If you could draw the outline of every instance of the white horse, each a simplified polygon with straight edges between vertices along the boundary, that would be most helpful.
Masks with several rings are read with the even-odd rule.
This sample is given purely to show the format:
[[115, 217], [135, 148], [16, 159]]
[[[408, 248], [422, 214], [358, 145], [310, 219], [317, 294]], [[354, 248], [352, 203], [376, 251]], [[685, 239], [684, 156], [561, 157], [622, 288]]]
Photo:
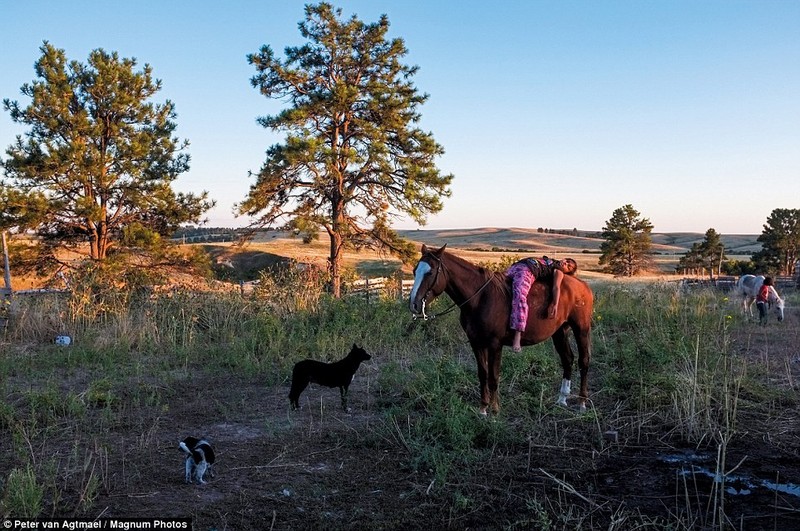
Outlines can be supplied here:
[[[737, 282], [737, 290], [742, 294], [743, 312], [753, 318], [752, 306], [755, 301], [759, 291], [763, 284], [765, 277], [760, 275], [756, 276], [749, 274], [741, 276]], [[784, 317], [784, 301], [777, 293], [774, 287], [770, 287], [770, 291], [768, 301], [771, 306], [774, 302], [778, 320], [782, 321]]]

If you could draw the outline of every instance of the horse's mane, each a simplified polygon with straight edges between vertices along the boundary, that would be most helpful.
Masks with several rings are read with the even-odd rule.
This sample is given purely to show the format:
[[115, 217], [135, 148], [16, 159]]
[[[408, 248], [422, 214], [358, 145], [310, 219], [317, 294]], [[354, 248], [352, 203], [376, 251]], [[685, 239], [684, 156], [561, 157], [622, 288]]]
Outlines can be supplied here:
[[497, 271], [475, 264], [470, 261], [445, 250], [443, 254], [449, 258], [465, 267], [474, 268], [481, 275], [483, 283], [491, 280], [492, 287], [509, 296], [513, 292], [508, 281], [508, 277], [504, 271]]

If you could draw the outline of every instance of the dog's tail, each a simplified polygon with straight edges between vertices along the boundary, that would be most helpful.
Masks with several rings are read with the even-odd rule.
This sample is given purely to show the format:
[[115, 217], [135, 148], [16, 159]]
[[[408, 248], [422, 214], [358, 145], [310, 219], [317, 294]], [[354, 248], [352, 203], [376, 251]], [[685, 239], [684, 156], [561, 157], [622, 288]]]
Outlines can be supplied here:
[[191, 451], [183, 441], [182, 440], [179, 444], [179, 448], [186, 453], [191, 455], [192, 453]]

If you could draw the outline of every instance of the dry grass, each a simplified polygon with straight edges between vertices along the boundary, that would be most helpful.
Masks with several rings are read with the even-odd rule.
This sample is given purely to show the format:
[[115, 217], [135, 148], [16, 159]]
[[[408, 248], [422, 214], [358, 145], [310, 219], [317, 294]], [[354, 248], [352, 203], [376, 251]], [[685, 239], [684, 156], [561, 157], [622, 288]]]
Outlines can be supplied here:
[[[546, 255], [552, 257], [572, 257], [578, 262], [581, 276], [593, 278], [610, 278], [600, 271], [599, 258], [600, 239], [594, 237], [539, 233], [534, 229], [512, 228], [475, 228], [471, 229], [430, 230], [400, 230], [398, 234], [418, 245], [439, 246], [447, 244], [448, 248], [460, 256], [475, 263], [496, 262], [509, 255], [527, 256], [536, 255]], [[299, 239], [286, 232], [275, 231], [260, 234], [254, 241], [241, 248], [230, 244], [215, 244], [207, 246], [212, 252], [231, 260], [238, 253], [247, 252], [257, 261], [259, 256], [263, 261], [280, 257], [325, 265], [329, 252], [328, 240], [324, 235], [310, 244], [305, 244]], [[703, 234], [697, 233], [654, 234], [654, 251], [658, 253], [653, 258], [657, 269], [649, 280], [674, 277], [674, 270], [680, 257], [695, 243], [703, 240]], [[362, 274], [385, 274], [402, 267], [403, 272], [410, 275], [413, 264], [401, 264], [399, 259], [389, 254], [370, 251], [345, 251], [344, 264]], [[728, 248], [734, 250], [750, 248], [757, 245], [757, 235], [742, 235], [722, 238]], [[735, 259], [744, 259], [748, 256], [730, 256]]]
[[[399, 234], [417, 245], [440, 246], [446, 244], [451, 251], [475, 263], [498, 262], [504, 257], [546, 255], [552, 257], [572, 257], [578, 262], [581, 276], [585, 278], [611, 278], [602, 272], [598, 263], [601, 240], [586, 232], [579, 232], [579, 236], [539, 233], [536, 229], [514, 228], [474, 228], [441, 230], [399, 230]], [[226, 264], [239, 273], [254, 272], [288, 259], [325, 267], [330, 252], [328, 239], [323, 233], [316, 241], [306, 244], [288, 232], [271, 231], [258, 234], [252, 242], [242, 245], [230, 243], [185, 244], [186, 249], [202, 245], [217, 264]], [[703, 233], [659, 233], [653, 235], [656, 271], [647, 280], [667, 280], [676, 277], [674, 270], [680, 257], [695, 243], [703, 241]], [[394, 274], [399, 268], [409, 277], [414, 264], [402, 264], [399, 258], [384, 252], [348, 250], [344, 254], [344, 266], [363, 276], [375, 277]], [[739, 255], [730, 255], [734, 259], [747, 259], [750, 252], [760, 249], [756, 235], [732, 235], [722, 237], [727, 249], [734, 253], [746, 253]], [[48, 283], [51, 279], [13, 274], [15, 290], [39, 288]]]

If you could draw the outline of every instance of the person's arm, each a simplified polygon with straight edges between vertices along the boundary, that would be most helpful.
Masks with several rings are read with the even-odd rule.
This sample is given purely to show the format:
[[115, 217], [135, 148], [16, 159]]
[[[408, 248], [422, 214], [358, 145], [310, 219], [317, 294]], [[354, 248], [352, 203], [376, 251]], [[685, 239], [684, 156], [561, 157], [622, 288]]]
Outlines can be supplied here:
[[561, 283], [564, 275], [562, 271], [556, 269], [553, 274], [552, 295], [552, 301], [548, 309], [548, 318], [555, 318], [560, 296]]
[[769, 302], [773, 302], [779, 300], [780, 298], [774, 286], [769, 286], [769, 291], [767, 297], [767, 301]]

